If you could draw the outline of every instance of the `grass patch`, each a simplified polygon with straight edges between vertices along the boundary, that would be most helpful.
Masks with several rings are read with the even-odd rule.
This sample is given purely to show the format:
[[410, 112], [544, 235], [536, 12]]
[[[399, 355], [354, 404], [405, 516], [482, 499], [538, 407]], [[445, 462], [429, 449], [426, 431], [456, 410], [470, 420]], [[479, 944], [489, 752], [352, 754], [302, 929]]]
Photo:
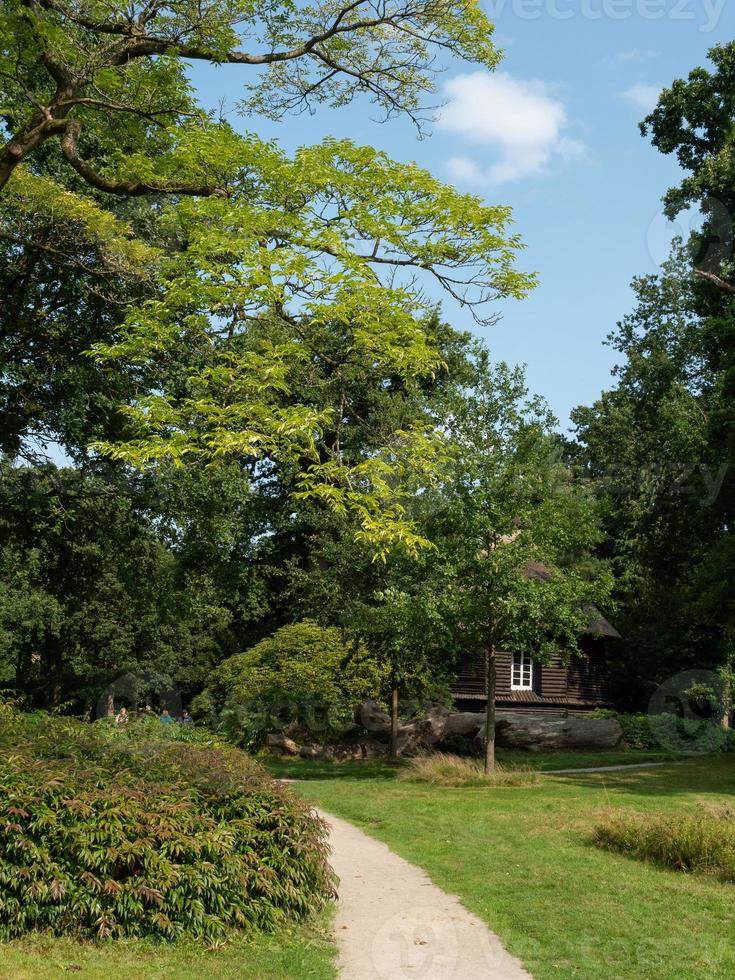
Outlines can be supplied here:
[[0, 946], [0, 975], [18, 980], [54, 980], [63, 974], [93, 980], [129, 980], [140, 976], [150, 980], [199, 980], [204, 976], [227, 980], [335, 980], [334, 949], [327, 933], [327, 923], [317, 919], [310, 927], [279, 931], [275, 934], [234, 941], [221, 949], [207, 950], [200, 945], [184, 941], [171, 944], [128, 940], [99, 943], [81, 942], [41, 935], [33, 935]]
[[340, 762], [325, 760], [306, 760], [299, 758], [280, 757], [272, 755], [258, 756], [258, 760], [275, 778], [301, 780], [348, 779], [353, 780], [394, 779], [401, 767], [402, 763], [385, 760], [347, 760]]
[[[732, 800], [735, 789], [735, 759], [727, 755], [690, 759], [659, 768], [543, 778], [539, 785], [490, 793], [413, 783], [389, 777], [303, 780], [297, 791], [327, 811], [348, 820], [389, 845], [398, 854], [426, 870], [437, 885], [454, 895], [498, 933], [509, 951], [520, 957], [536, 980], [641, 980], [726, 980], [735, 974], [735, 886], [704, 876], [676, 874], [650, 863], [633, 861], [592, 845], [589, 840], [602, 814], [616, 807], [682, 817], [695, 807], [719, 807]], [[577, 754], [577, 762], [589, 765], [589, 754]], [[566, 768], [556, 755], [550, 768]], [[522, 757], [531, 764], [537, 756]], [[636, 762], [636, 753], [625, 754]]]
[[497, 764], [493, 776], [484, 775], [482, 760], [443, 753], [434, 753], [409, 759], [398, 773], [398, 778], [406, 781], [446, 787], [482, 787], [486, 788], [534, 785], [539, 783], [541, 778], [538, 772], [526, 767], [507, 767]]
[[[662, 751], [577, 751], [559, 750], [540, 752], [500, 749], [496, 753], [497, 762], [505, 768], [522, 767], [542, 772], [555, 769], [582, 768], [668, 761], [680, 759], [678, 755]], [[302, 780], [395, 780], [406, 765], [406, 759], [395, 763], [388, 760], [347, 760], [340, 762], [263, 755], [258, 759], [276, 778]]]
[[649, 814], [625, 811], [611, 814], [594, 828], [593, 841], [597, 846], [642, 860], [650, 861], [676, 871], [693, 872], [713, 875], [726, 882], [735, 883], [735, 810], [730, 804], [691, 814]]

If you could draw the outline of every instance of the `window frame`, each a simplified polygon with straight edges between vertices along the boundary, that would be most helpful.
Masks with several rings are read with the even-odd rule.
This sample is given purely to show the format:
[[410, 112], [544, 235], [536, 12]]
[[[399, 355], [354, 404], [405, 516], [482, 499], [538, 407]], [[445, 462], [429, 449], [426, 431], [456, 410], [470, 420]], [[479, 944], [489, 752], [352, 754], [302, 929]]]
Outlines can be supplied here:
[[[534, 665], [532, 657], [530, 653], [522, 652], [514, 652], [511, 656], [511, 691], [533, 691], [534, 669]], [[516, 683], [516, 675], [519, 679]], [[527, 675], [527, 682], [524, 680]]]

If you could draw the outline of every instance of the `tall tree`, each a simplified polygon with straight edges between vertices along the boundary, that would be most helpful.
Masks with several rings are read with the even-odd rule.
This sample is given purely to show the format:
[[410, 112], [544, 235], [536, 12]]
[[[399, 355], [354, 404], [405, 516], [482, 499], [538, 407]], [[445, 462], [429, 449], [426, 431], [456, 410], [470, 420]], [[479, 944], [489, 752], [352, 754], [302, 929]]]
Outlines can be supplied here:
[[609, 340], [622, 356], [614, 387], [591, 406], [574, 412], [585, 467], [600, 484], [610, 541], [605, 550], [612, 560], [620, 604], [622, 681], [618, 692], [633, 707], [640, 707], [659, 683], [678, 671], [697, 666], [730, 671], [735, 613], [729, 584], [735, 567], [735, 547], [731, 530], [735, 512], [735, 471], [732, 465], [735, 442], [735, 333], [733, 271], [735, 176], [731, 167], [735, 116], [735, 43], [711, 49], [712, 70], [701, 66], [663, 91], [655, 109], [640, 126], [661, 152], [675, 154], [686, 176], [664, 196], [665, 211], [672, 219], [686, 208], [699, 207], [704, 221], [686, 242], [678, 243], [658, 276], [642, 277], [633, 282], [638, 304]]
[[[492, 319], [491, 299], [525, 294], [534, 281], [513, 267], [521, 242], [509, 231], [510, 211], [455, 192], [415, 166], [398, 165], [376, 151], [333, 139], [289, 157], [252, 134], [243, 136], [197, 106], [186, 77], [186, 62], [193, 59], [253, 68], [245, 111], [276, 114], [325, 101], [341, 106], [363, 93], [389, 113], [404, 111], [417, 120], [434, 76], [434, 55], [439, 51], [495, 67], [492, 26], [472, 0], [336, 4], [330, 1], [313, 6], [232, 2], [122, 5], [50, 0], [9, 0], [2, 14], [10, 44], [0, 66], [9, 138], [0, 152], [1, 221], [10, 245], [54, 256], [60, 269], [78, 264], [78, 239], [94, 252], [93, 268], [116, 285], [123, 272], [140, 292], [122, 299], [125, 314], [108, 339], [93, 345], [99, 364], [132, 382], [133, 387], [110, 435], [94, 441], [93, 450], [144, 468], [164, 459], [278, 461], [300, 472], [299, 492], [357, 513], [364, 532], [384, 548], [399, 539], [417, 545], [402, 515], [401, 478], [426, 458], [431, 431], [394, 430], [374, 457], [350, 467], [339, 439], [326, 442], [324, 433], [343, 432], [343, 400], [314, 412], [295, 390], [295, 379], [307, 360], [324, 360], [339, 372], [354, 358], [373, 357], [407, 382], [432, 374], [440, 359], [424, 328], [426, 284], [433, 281], [484, 322]], [[55, 246], [33, 232], [53, 219], [64, 230]], [[337, 350], [325, 356], [324, 337], [336, 325]], [[129, 205], [134, 199], [151, 199], [147, 218]], [[126, 204], [111, 214], [111, 199]]]
[[[225, 173], [196, 174], [189, 137], [195, 135], [204, 115], [195, 107], [185, 75], [185, 62], [198, 61], [241, 66], [247, 108], [276, 117], [289, 110], [303, 111], [322, 101], [343, 106], [359, 94], [369, 95], [388, 115], [401, 111], [419, 119], [423, 97], [432, 90], [435, 54], [440, 51], [493, 68], [498, 60], [488, 20], [472, 0], [408, 0], [335, 2], [326, 0], [309, 5], [277, 1], [215, 0], [208, 2], [153, 0], [133, 4], [93, 0], [5, 0], [0, 24], [7, 43], [0, 66], [8, 103], [13, 105], [9, 139], [0, 152], [0, 188], [18, 166], [48, 140], [56, 142], [64, 159], [88, 184], [102, 191], [127, 196], [162, 192], [200, 196], [227, 192]], [[126, 142], [143, 140], [143, 155], [115, 173], [106, 172], [104, 159], [89, 159], [85, 136], [89, 129], [95, 136], [111, 123], [123, 154]], [[156, 168], [155, 157], [160, 153], [177, 155], [184, 172]]]
[[539, 399], [529, 399], [521, 370], [489, 366], [486, 353], [480, 352], [476, 383], [456, 404], [446, 423], [453, 451], [442, 486], [431, 499], [430, 538], [437, 543], [437, 559], [445, 580], [445, 601], [452, 610], [456, 637], [470, 654], [485, 651], [486, 683], [485, 773], [491, 774], [495, 768], [496, 654], [503, 650], [526, 653], [542, 663], [556, 656], [568, 658], [579, 649], [579, 639], [589, 624], [591, 603], [604, 603], [609, 593], [609, 575], [592, 554], [601, 537], [594, 501], [583, 483], [575, 480], [561, 459], [558, 443], [552, 432], [553, 420]]

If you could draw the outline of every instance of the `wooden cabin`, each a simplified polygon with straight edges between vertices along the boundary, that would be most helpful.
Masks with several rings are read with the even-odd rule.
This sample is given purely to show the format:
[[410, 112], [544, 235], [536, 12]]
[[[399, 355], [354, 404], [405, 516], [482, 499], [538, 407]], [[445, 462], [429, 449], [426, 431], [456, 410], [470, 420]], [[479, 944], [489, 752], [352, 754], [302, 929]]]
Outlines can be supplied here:
[[[499, 710], [551, 714], [581, 713], [610, 705], [608, 683], [607, 656], [610, 642], [621, 638], [617, 630], [594, 609], [590, 609], [590, 624], [588, 632], [580, 639], [580, 654], [575, 656], [566, 664], [558, 657], [547, 666], [537, 663], [526, 653], [501, 652], [497, 655], [496, 705]], [[452, 688], [457, 710], [478, 712], [484, 710], [486, 701], [485, 658], [482, 653], [462, 664]]]

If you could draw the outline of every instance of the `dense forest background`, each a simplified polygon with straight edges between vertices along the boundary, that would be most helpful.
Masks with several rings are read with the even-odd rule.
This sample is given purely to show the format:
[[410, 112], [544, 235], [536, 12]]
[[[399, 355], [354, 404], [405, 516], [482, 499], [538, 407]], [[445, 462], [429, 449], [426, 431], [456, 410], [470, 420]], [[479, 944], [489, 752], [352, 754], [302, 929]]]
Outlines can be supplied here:
[[[393, 305], [365, 314], [362, 273], [349, 266], [350, 290], [313, 305], [308, 288], [294, 293], [295, 315], [271, 291], [256, 312], [250, 298], [266, 276], [257, 261], [237, 297], [226, 277], [203, 278], [217, 260], [231, 268], [246, 259], [218, 236], [218, 195], [208, 195], [208, 211], [195, 211], [186, 188], [167, 188], [179, 208], [173, 221], [155, 174], [145, 187], [92, 178], [78, 151], [114, 170], [121, 151], [138, 163], [153, 138], [147, 128], [153, 113], [183, 116], [192, 111], [181, 69], [159, 60], [156, 92], [166, 103], [110, 131], [104, 114], [88, 119], [74, 146], [42, 141], [32, 152], [21, 189], [5, 199], [0, 237], [0, 450], [0, 684], [34, 705], [92, 712], [106, 686], [125, 673], [149, 670], [169, 677], [187, 701], [202, 690], [213, 667], [290, 623], [310, 619], [351, 632], [389, 654], [394, 676], [426, 678], [425, 691], [449, 676], [464, 645], [482, 638], [456, 627], [487, 614], [445, 600], [478, 572], [471, 529], [492, 526], [500, 536], [535, 526], [534, 548], [546, 547], [580, 586], [613, 576], [609, 613], [623, 637], [612, 665], [618, 705], [639, 709], [662, 679], [693, 665], [730, 672], [735, 651], [734, 565], [735, 325], [733, 122], [735, 115], [735, 44], [712, 51], [713, 66], [672, 84], [641, 128], [661, 153], [676, 153], [686, 176], [665, 198], [668, 215], [699, 207], [705, 222], [690, 241], [678, 242], [661, 273], [636, 280], [637, 306], [610, 335], [620, 358], [613, 385], [595, 404], [574, 411], [575, 438], [561, 438], [541, 402], [526, 392], [522, 372], [497, 364], [475, 339], [452, 328], [439, 308], [395, 314]], [[292, 217], [305, 203], [287, 200], [294, 178], [271, 177], [286, 162], [258, 157], [243, 180]], [[375, 187], [375, 195], [402, 203], [415, 191], [409, 220], [428, 221], [417, 209], [428, 184], [400, 174]], [[521, 295], [531, 284], [512, 271], [510, 237], [497, 273], [487, 283], [494, 295]], [[468, 204], [433, 189], [438, 227], [450, 216], [467, 236]], [[147, 252], [135, 253], [121, 225], [134, 229], [136, 246], [175, 257], [160, 279], [146, 277]], [[464, 464], [444, 463], [426, 432], [455, 434]], [[385, 165], [342, 150], [338, 172], [365, 170], [366, 186]], [[220, 396], [234, 370], [249, 409], [234, 425], [232, 395]], [[235, 136], [220, 122], [208, 135], [227, 165]], [[4, 109], [3, 124], [10, 134], [28, 131], [24, 112]], [[494, 445], [507, 463], [501, 473], [481, 469]], [[160, 155], [171, 174], [178, 150], [162, 134]], [[30, 61], [18, 86], [48, 85]], [[48, 201], [52, 186], [73, 192], [76, 210], [65, 213], [67, 197]], [[205, 281], [214, 299], [206, 310], [193, 299]], [[58, 445], [69, 464], [51, 463], [44, 447]], [[257, 452], [235, 451], [256, 430]], [[371, 321], [369, 339], [354, 326], [358, 315]], [[506, 218], [493, 212], [479, 217], [503, 229]], [[428, 458], [439, 459], [440, 476], [424, 471]], [[382, 314], [396, 316], [382, 332], [375, 326]], [[290, 439], [287, 453], [275, 448], [277, 439]], [[161, 291], [168, 275], [180, 290]], [[303, 435], [319, 428], [317, 446]], [[149, 312], [132, 323], [131, 308]], [[191, 272], [191, 254], [204, 264]]]

